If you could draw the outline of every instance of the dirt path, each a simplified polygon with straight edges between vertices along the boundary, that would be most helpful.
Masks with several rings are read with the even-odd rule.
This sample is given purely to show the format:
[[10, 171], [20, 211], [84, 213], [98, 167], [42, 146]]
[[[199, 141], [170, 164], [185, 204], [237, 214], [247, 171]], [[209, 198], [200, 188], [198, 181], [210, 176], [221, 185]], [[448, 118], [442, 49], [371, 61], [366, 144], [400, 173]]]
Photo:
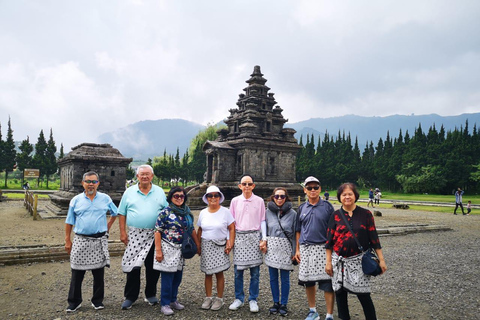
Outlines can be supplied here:
[[[374, 280], [372, 296], [380, 319], [477, 319], [480, 308], [480, 299], [478, 293], [480, 278], [478, 273], [480, 245], [480, 216], [455, 216], [451, 214], [421, 212], [387, 209], [382, 209], [383, 216], [376, 218], [377, 227], [422, 223], [431, 224], [443, 224], [452, 227], [454, 231], [411, 234], [409, 235], [380, 237], [389, 269], [386, 274]], [[142, 319], [163, 318], [158, 306], [152, 307], [144, 304], [142, 295], [130, 311], [120, 311], [125, 277], [120, 268], [121, 258], [115, 256], [112, 260], [112, 267], [106, 270], [106, 283], [105, 310], [95, 312], [90, 306], [89, 300], [92, 288], [92, 278], [88, 273], [83, 286], [84, 302], [82, 308], [73, 315], [65, 315], [66, 299], [70, 277], [70, 267], [68, 262], [38, 263], [0, 267], [0, 319]], [[204, 275], [199, 271], [199, 258], [195, 257], [187, 262], [179, 295], [179, 299], [186, 304], [186, 310], [176, 313], [172, 319], [274, 319], [267, 311], [271, 301], [267, 269], [262, 265], [259, 302], [260, 314], [250, 314], [247, 306], [236, 312], [229, 311], [227, 306], [215, 313], [198, 309], [204, 297], [203, 286]], [[44, 244], [62, 244], [64, 237], [64, 220], [47, 220], [33, 221], [18, 201], [0, 202], [0, 246], [10, 246]], [[289, 319], [305, 319], [307, 306], [304, 289], [295, 284], [298, 274], [296, 269], [291, 275], [291, 290], [289, 302]], [[233, 299], [233, 267], [226, 272], [225, 300], [228, 305]], [[363, 319], [361, 308], [356, 298], [352, 296], [350, 302], [352, 319]], [[317, 294], [317, 309], [323, 313], [325, 308], [322, 294]], [[111, 231], [111, 238], [118, 239], [118, 224]], [[248, 271], [245, 279], [248, 284]]]

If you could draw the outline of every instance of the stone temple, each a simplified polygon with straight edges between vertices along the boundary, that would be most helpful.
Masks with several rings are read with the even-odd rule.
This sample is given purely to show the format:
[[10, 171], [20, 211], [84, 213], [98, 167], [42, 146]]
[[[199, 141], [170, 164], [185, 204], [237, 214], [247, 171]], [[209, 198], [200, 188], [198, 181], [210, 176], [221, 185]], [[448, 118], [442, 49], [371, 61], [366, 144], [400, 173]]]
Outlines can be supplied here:
[[61, 214], [66, 214], [70, 200], [76, 195], [84, 191], [82, 184], [83, 174], [89, 171], [96, 171], [99, 175], [100, 183], [98, 191], [108, 194], [117, 205], [118, 205], [125, 190], [126, 178], [126, 170], [133, 158], [125, 158], [117, 149], [108, 144], [83, 143], [71, 149], [73, 150], [65, 157], [57, 161], [59, 168], [61, 185], [59, 191], [50, 196], [52, 203], [59, 208]]
[[189, 196], [193, 203], [196, 196], [202, 195], [210, 184], [219, 186], [228, 201], [241, 193], [237, 185], [241, 176], [245, 174], [253, 175], [256, 186], [253, 192], [265, 199], [269, 197], [275, 187], [286, 187], [291, 196], [303, 195], [303, 190], [295, 180], [295, 169], [296, 155], [300, 148], [294, 135], [296, 131], [290, 128], [284, 128], [284, 124], [289, 121], [282, 116], [283, 109], [275, 102], [274, 93], [269, 92], [270, 88], [264, 84], [268, 81], [264, 78], [259, 66], [255, 66], [250, 78], [246, 81], [248, 85], [239, 96], [237, 107], [229, 110], [230, 116], [224, 121], [229, 128], [217, 131], [219, 137], [214, 141], [207, 141], [202, 149], [206, 153], [207, 165], [206, 179], [204, 183], [192, 190]]

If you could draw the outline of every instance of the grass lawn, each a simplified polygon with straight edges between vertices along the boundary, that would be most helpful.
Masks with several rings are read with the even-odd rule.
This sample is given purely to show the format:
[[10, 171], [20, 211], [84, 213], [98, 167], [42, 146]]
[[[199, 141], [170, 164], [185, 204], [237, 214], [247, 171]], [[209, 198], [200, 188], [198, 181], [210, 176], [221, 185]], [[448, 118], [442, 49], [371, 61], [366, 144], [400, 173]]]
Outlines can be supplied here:
[[[400, 193], [382, 192], [382, 199], [389, 200], [394, 200], [415, 201], [427, 201], [432, 202], [451, 203], [455, 204], [455, 199], [454, 195], [445, 195], [423, 194], [408, 194]], [[470, 194], [466, 191], [463, 196], [463, 203], [465, 207], [468, 200], [472, 201], [472, 204], [480, 204], [480, 195], [476, 194]], [[368, 190], [366, 191], [360, 191], [360, 199], [368, 198]]]

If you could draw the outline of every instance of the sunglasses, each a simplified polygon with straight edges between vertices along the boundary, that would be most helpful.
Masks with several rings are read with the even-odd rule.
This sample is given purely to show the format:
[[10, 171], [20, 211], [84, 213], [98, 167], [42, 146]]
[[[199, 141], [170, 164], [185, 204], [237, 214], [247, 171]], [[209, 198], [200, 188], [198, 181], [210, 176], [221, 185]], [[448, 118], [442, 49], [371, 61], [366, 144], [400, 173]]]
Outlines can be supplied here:
[[183, 195], [174, 194], [173, 197], [175, 199], [184, 199], [185, 197], [185, 195], [181, 194]]
[[317, 190], [321, 187], [319, 186], [312, 186], [314, 187], [310, 186], [309, 187], [305, 187], [308, 191]]
[[240, 184], [243, 186], [252, 186], [255, 184], [253, 183], [247, 183], [245, 182]]
[[88, 184], [93, 183], [91, 184], [96, 184], [100, 181], [96, 180], [84, 180], [85, 183]]
[[286, 197], [286, 195], [274, 195], [274, 198], [278, 200], [279, 199], [285, 199]]
[[208, 198], [219, 198], [221, 197], [220, 194], [210, 194], [212, 193], [208, 194], [205, 196]]

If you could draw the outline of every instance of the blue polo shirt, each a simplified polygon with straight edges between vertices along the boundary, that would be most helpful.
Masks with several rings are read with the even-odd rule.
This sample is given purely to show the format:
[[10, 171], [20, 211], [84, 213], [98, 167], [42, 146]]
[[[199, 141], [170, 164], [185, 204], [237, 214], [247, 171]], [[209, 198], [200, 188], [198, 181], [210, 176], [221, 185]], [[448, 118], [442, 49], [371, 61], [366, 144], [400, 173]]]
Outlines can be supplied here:
[[123, 195], [120, 203], [118, 213], [122, 215], [126, 216], [127, 225], [137, 228], [149, 229], [153, 229], [154, 227], [160, 211], [168, 205], [165, 194], [162, 188], [152, 184], [152, 188], [147, 195], [143, 194], [139, 189], [138, 184], [137, 184], [128, 188]]
[[66, 220], [66, 224], [74, 225], [74, 231], [76, 234], [87, 235], [91, 235], [108, 231], [106, 214], [109, 210], [112, 216], [116, 216], [118, 211], [117, 208], [108, 195], [97, 191], [93, 201], [89, 199], [85, 193], [79, 194], [72, 198], [70, 202]]
[[296, 232], [300, 232], [299, 244], [321, 244], [327, 242], [327, 231], [330, 218], [334, 211], [332, 204], [327, 201], [320, 199], [318, 203], [314, 205], [310, 204], [308, 201], [300, 206], [298, 210], [296, 229]]

